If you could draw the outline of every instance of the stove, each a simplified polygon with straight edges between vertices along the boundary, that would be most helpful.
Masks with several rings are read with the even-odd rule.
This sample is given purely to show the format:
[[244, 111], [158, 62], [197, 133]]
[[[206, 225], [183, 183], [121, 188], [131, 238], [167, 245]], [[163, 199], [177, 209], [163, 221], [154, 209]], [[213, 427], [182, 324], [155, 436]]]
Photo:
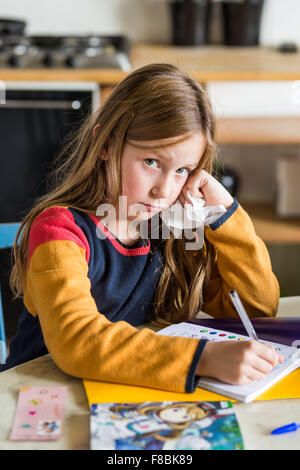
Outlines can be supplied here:
[[123, 36], [101, 36], [97, 35], [83, 36], [24, 36], [4, 35], [0, 37], [0, 68], [40, 69], [45, 68], [62, 69], [66, 68], [75, 69], [94, 69], [99, 68], [116, 69], [120, 69], [124, 71], [130, 71], [131, 67], [129, 59], [129, 41]]

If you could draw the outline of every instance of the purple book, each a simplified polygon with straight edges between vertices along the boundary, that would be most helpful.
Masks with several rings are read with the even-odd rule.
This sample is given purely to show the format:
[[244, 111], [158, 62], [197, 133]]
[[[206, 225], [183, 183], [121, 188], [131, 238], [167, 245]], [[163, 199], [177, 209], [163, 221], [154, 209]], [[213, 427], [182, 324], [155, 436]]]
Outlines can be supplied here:
[[[299, 317], [269, 318], [264, 317], [251, 319], [254, 328], [259, 338], [264, 340], [292, 346], [292, 343], [297, 340], [300, 342], [300, 315]], [[227, 319], [213, 319], [194, 319], [190, 321], [190, 323], [235, 333], [247, 336], [247, 333], [240, 319], [231, 318]]]

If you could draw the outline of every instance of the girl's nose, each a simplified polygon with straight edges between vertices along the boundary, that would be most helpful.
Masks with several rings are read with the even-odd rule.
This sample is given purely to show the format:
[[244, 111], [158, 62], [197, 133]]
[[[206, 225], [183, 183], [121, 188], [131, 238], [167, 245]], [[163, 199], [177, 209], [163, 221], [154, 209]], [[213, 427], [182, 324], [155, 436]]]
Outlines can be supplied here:
[[163, 176], [158, 180], [155, 183], [152, 189], [152, 194], [158, 199], [166, 199], [170, 197], [172, 193], [172, 176], [170, 175], [166, 175], [168, 176]]

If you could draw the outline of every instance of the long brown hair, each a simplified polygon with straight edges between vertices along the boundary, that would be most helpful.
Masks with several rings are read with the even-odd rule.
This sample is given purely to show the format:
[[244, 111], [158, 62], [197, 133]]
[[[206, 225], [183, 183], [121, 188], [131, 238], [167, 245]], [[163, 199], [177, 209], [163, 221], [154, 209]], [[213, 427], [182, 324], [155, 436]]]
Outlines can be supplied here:
[[[215, 149], [214, 137], [215, 131], [215, 123], [210, 103], [204, 89], [198, 82], [170, 64], [150, 64], [132, 72], [115, 88], [107, 100], [98, 110], [87, 118], [74, 138], [65, 144], [61, 155], [68, 157], [62, 160], [55, 172], [52, 190], [38, 200], [33, 208], [24, 219], [16, 238], [13, 251], [14, 263], [10, 280], [12, 290], [16, 297], [22, 296], [25, 287], [28, 256], [28, 241], [31, 225], [38, 214], [49, 207], [58, 206], [69, 207], [87, 213], [95, 213], [100, 203], [108, 203], [116, 205], [122, 190], [121, 183], [121, 160], [124, 143], [128, 140], [158, 140], [190, 135], [200, 130], [206, 138], [207, 145], [199, 164], [200, 167], [211, 173]], [[165, 261], [156, 294], [154, 319], [168, 322], [179, 321], [193, 317], [201, 307], [203, 288], [208, 279], [213, 252], [212, 247], [206, 240], [202, 250], [186, 251], [184, 238], [178, 239], [171, 234], [170, 238], [164, 242], [163, 248]], [[94, 133], [95, 126], [99, 126], [99, 132]]]

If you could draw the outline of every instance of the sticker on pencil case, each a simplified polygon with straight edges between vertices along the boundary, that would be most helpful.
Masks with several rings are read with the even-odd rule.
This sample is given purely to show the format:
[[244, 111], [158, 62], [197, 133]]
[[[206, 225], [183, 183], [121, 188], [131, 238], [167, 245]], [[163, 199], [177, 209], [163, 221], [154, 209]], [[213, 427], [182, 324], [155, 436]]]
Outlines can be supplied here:
[[37, 435], [40, 436], [48, 436], [46, 437], [53, 436], [59, 436], [61, 433], [61, 421], [59, 420], [40, 420], [38, 424], [37, 431]]
[[27, 386], [20, 388], [17, 406], [13, 426], [12, 432], [10, 436], [10, 440], [54, 440], [59, 439], [62, 433], [66, 397], [67, 393], [67, 387], [31, 387]]

